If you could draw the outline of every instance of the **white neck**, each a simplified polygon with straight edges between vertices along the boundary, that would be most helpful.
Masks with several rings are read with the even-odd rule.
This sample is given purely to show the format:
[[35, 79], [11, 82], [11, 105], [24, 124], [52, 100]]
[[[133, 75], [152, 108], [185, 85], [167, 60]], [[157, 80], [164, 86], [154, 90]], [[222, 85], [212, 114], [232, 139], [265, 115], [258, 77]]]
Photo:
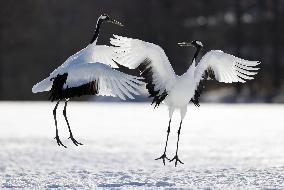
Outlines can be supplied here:
[[195, 63], [196, 65], [195, 60], [194, 58], [192, 62], [192, 63], [186, 72], [187, 75], [194, 75], [195, 67], [196, 69]]

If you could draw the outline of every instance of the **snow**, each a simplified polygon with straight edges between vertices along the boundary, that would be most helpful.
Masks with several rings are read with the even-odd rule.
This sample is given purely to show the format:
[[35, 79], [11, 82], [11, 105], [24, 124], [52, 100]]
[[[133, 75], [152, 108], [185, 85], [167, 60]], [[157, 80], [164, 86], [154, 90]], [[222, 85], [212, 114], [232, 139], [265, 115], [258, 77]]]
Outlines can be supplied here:
[[[55, 130], [52, 112], [54, 104], [45, 102], [1, 102], [0, 107], [0, 143], [1, 147], [0, 156], [0, 189], [132, 189], [230, 189], [284, 189], [284, 128], [283, 105], [249, 104], [245, 105], [219, 104], [203, 104], [198, 108], [189, 106], [181, 133], [179, 157], [186, 164], [175, 167], [173, 163], [167, 163], [164, 167], [161, 160], [157, 161], [153, 160], [161, 155], [165, 143], [168, 120], [168, 113], [165, 105], [155, 110], [148, 104], [90, 103], [69, 102], [67, 112], [75, 138], [85, 145], [77, 147], [68, 139], [68, 130], [62, 115], [62, 104], [58, 112], [60, 137], [62, 141], [68, 148], [58, 147], [54, 139], [55, 135]], [[174, 114], [169, 142], [168, 156], [173, 158], [176, 144], [179, 114]]]

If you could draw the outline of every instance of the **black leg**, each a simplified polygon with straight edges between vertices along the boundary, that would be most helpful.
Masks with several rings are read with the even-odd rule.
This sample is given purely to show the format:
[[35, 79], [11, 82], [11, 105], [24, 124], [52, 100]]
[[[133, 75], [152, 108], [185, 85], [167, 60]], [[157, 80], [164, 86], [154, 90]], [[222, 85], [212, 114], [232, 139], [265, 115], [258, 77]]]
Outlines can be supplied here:
[[185, 164], [178, 158], [178, 154], [177, 156], [178, 152], [179, 138], [181, 129], [182, 121], [181, 119], [180, 125], [178, 131], [178, 138], [177, 143], [176, 154], [173, 159], [170, 160], [171, 163], [174, 159], [175, 161], [175, 167], [176, 167], [178, 162], [182, 164]]
[[56, 131], [56, 135], [55, 139], [56, 139], [58, 146], [62, 146], [66, 148], [67, 148], [61, 141], [58, 134], [57, 120], [56, 117], [56, 111], [60, 101], [60, 99], [56, 104], [53, 110], [54, 119], [55, 121]]
[[66, 109], [68, 101], [69, 100], [65, 100], [65, 103], [63, 113], [65, 119], [69, 130], [70, 135], [69, 139], [71, 139], [73, 143], [77, 146], [80, 145], [84, 145], [81, 143], [77, 142], [76, 138], [75, 140], [74, 138], [70, 127], [69, 122], [66, 115]]
[[163, 161], [164, 166], [165, 164], [165, 159], [170, 160], [166, 155], [166, 151], [167, 147], [168, 139], [170, 131], [170, 126], [171, 120], [170, 118], [168, 127], [167, 132], [167, 137], [165, 146], [163, 155], [160, 157], [154, 160], [157, 160], [162, 159]]

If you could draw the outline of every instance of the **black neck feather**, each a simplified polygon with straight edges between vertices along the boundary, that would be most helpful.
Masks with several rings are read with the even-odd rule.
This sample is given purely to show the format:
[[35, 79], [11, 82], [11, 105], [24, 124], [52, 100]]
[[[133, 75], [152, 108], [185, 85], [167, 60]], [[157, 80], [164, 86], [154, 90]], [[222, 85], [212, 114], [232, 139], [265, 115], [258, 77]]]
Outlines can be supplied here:
[[99, 31], [102, 23], [103, 23], [103, 20], [99, 19], [97, 23], [95, 31], [91, 41], [90, 40], [90, 44], [91, 44], [96, 41], [99, 35]]
[[192, 60], [192, 63], [195, 59], [195, 63], [197, 66], [197, 64], [196, 60], [201, 50], [201, 47], [197, 46], [199, 47], [196, 47], [196, 51]]

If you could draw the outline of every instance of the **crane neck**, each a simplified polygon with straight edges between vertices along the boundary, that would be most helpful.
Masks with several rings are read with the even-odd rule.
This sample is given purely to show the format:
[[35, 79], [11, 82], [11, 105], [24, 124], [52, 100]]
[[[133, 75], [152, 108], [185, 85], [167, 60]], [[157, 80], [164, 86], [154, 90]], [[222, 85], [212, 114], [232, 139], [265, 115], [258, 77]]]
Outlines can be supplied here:
[[96, 26], [96, 28], [93, 36], [90, 42], [90, 44], [94, 43], [95, 42], [96, 44], [99, 34], [100, 28], [103, 22], [103, 20], [102, 19], [98, 19]]
[[201, 50], [201, 47], [197, 46], [199, 47], [196, 47], [196, 51], [192, 60], [192, 62], [195, 62], [195, 66], [197, 66], [197, 58]]

